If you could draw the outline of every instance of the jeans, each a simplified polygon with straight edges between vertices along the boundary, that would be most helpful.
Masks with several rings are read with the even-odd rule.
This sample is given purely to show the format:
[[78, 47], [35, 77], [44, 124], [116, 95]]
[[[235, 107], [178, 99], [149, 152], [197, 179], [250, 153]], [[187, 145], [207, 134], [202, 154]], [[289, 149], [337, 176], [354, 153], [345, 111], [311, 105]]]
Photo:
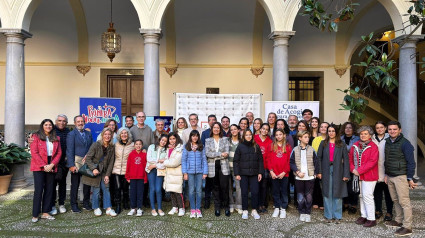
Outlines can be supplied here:
[[342, 219], [342, 198], [337, 198], [333, 197], [333, 166], [330, 166], [329, 190], [329, 197], [324, 197], [324, 214], [325, 218], [330, 219]]
[[313, 193], [315, 180], [313, 179], [311, 180], [295, 180], [295, 185], [297, 189], [298, 210], [300, 214], [311, 214], [311, 211], [313, 199]]
[[197, 173], [199, 174], [188, 174], [188, 185], [189, 195], [190, 207], [192, 210], [195, 209], [200, 209], [201, 205], [202, 193], [202, 178], [203, 174], [201, 173]]
[[388, 213], [392, 215], [393, 213], [393, 203], [388, 189], [388, 185], [384, 182], [378, 182], [375, 187], [374, 194], [375, 210], [382, 213], [382, 207], [383, 193], [385, 196], [386, 209], [387, 213]]
[[288, 197], [287, 193], [288, 193], [287, 189], [288, 189], [289, 178], [288, 177], [284, 177], [281, 179], [272, 179], [272, 191], [274, 203], [275, 208], [287, 209], [288, 205]]
[[249, 188], [251, 192], [251, 205], [252, 209], [258, 209], [259, 201], [259, 188], [258, 175], [254, 175], [252, 176], [241, 176], [241, 180], [240, 182], [241, 186], [242, 202], [242, 209], [247, 211], [248, 207], [248, 198]]
[[52, 210], [52, 198], [54, 190], [55, 180], [55, 173], [49, 173], [42, 171], [33, 171], [34, 181], [34, 188], [33, 205], [33, 209], [32, 213], [33, 217], [39, 217], [40, 212], [47, 213]]
[[373, 193], [375, 188], [376, 182], [377, 181], [360, 181], [359, 185], [360, 191], [359, 199], [360, 203], [361, 215], [363, 218], [367, 218], [367, 220], [372, 221], [376, 220], [375, 219], [375, 207]]
[[104, 181], [105, 180], [101, 179], [99, 187], [93, 187], [92, 206], [93, 209], [95, 209], [99, 208], [99, 197], [100, 189], [102, 189], [103, 195], [103, 208], [106, 209], [111, 207], [111, 200], [109, 188], [105, 186]]
[[143, 203], [144, 183], [144, 179], [131, 179], [130, 182], [130, 200], [132, 210], [137, 208], [142, 209]]
[[[240, 181], [235, 179], [235, 177], [233, 171], [232, 172], [232, 176], [228, 176], [230, 177], [229, 182], [229, 204], [230, 208], [241, 209], [242, 207], [242, 199], [241, 194]], [[236, 196], [234, 199], [233, 194], [233, 182], [235, 183], [236, 192]]]
[[149, 195], [151, 207], [152, 210], [155, 210], [155, 194], [158, 208], [158, 210], [162, 210], [162, 189], [164, 177], [162, 176], [157, 176], [157, 171], [156, 169], [152, 169], [148, 174], [149, 188]]

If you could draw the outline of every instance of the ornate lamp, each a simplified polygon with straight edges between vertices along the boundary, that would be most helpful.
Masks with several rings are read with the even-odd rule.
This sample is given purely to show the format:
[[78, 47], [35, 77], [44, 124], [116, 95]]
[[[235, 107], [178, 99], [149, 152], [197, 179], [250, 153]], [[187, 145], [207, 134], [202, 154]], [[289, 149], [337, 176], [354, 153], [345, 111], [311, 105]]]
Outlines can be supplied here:
[[112, 63], [114, 56], [115, 58], [115, 54], [120, 52], [121, 50], [121, 36], [115, 32], [114, 25], [112, 21], [112, 0], [111, 1], [111, 20], [109, 24], [109, 29], [108, 27], [107, 31], [102, 34], [101, 43], [101, 47], [102, 51], [106, 53], [110, 60]]

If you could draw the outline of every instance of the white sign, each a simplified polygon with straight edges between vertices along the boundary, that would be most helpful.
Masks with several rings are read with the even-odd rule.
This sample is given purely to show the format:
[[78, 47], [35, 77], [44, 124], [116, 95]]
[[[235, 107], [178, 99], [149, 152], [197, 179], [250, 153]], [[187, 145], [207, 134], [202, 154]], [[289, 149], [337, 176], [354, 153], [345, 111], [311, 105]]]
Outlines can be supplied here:
[[315, 117], [319, 117], [319, 101], [266, 101], [265, 104], [265, 119], [267, 119], [270, 112], [273, 112], [277, 114], [277, 118], [280, 119], [285, 119], [287, 122], [289, 114], [290, 115], [296, 115], [300, 121], [301, 119], [302, 121], [302, 111], [306, 109], [310, 109], [313, 113], [314, 118]]
[[189, 115], [193, 113], [197, 113], [199, 120], [199, 125], [205, 129], [209, 128], [208, 123], [208, 115], [215, 114], [219, 123], [222, 116], [226, 116], [230, 118], [230, 124], [238, 124], [240, 119], [245, 116], [247, 112], [253, 112], [254, 117], [260, 117], [261, 111], [261, 94], [204, 94], [182, 93], [176, 93], [176, 120], [180, 117], [184, 117], [187, 121]]

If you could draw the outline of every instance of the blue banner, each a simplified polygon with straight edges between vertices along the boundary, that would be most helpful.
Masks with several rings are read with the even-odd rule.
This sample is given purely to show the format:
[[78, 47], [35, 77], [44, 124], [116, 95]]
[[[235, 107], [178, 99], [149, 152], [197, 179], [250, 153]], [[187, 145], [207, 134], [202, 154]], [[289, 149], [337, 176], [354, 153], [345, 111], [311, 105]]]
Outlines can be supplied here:
[[117, 128], [121, 127], [121, 98], [80, 98], [80, 113], [83, 117], [86, 123], [86, 128], [88, 128], [92, 131], [93, 140], [96, 141], [98, 135], [100, 134], [104, 127], [105, 122], [110, 119], [114, 119], [117, 123]]

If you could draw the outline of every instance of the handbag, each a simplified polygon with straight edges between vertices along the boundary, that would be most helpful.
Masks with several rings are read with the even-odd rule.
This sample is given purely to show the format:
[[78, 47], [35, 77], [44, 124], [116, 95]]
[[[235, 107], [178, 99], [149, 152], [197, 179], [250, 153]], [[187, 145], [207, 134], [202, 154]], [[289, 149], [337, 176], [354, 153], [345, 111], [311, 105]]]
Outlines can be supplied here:
[[81, 173], [79, 174], [92, 178], [98, 177], [94, 175], [93, 172], [86, 163], [79, 168], [81, 169], [78, 169], [78, 173]]
[[157, 176], [165, 176], [166, 174], [166, 169], [157, 169]]

